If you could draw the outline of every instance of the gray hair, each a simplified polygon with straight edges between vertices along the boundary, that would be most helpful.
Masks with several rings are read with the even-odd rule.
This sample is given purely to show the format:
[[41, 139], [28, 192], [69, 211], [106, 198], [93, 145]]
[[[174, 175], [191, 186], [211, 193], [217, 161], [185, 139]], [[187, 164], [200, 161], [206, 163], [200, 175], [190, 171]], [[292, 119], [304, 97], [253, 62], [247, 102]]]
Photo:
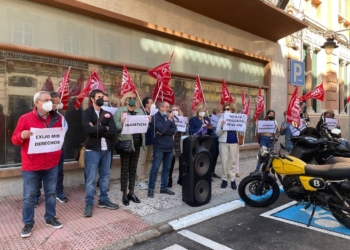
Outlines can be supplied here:
[[170, 105], [169, 103], [165, 101], [161, 101], [160, 103], [159, 101], [158, 107], [161, 108], [159, 107], [164, 107], [164, 106], [166, 103]]
[[41, 95], [45, 94], [50, 95], [50, 93], [46, 91], [37, 91], [39, 92], [35, 93], [33, 99], [35, 105], [35, 102], [39, 100], [41, 96]]

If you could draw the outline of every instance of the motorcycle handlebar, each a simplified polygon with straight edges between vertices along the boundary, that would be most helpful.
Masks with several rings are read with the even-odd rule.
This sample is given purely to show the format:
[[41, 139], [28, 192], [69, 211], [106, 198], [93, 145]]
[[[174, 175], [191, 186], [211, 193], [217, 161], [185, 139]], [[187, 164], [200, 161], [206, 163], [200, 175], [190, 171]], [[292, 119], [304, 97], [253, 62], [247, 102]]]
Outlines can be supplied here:
[[289, 157], [284, 155], [284, 157], [282, 158], [284, 158], [292, 162], [293, 162], [293, 159], [289, 158]]

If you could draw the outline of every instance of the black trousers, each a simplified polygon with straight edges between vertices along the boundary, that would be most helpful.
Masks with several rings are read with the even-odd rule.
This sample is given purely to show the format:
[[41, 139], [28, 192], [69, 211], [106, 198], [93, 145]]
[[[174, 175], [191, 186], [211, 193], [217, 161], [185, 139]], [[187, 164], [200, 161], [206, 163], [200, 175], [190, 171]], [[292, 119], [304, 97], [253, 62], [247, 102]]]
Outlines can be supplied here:
[[123, 192], [127, 192], [127, 186], [129, 190], [134, 190], [136, 176], [136, 172], [139, 155], [140, 151], [141, 143], [141, 139], [137, 141], [134, 141], [134, 146], [135, 150], [130, 153], [126, 153], [120, 154], [121, 162], [121, 191]]

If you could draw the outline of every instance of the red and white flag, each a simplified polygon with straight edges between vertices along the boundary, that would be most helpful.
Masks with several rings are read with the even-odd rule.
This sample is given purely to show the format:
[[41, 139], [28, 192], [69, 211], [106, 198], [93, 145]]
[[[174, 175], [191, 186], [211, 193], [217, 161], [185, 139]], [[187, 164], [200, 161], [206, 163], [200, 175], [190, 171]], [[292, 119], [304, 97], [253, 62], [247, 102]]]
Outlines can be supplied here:
[[[247, 114], [249, 114], [250, 106], [250, 98], [249, 100], [249, 104], [248, 102], [248, 101], [245, 95], [244, 89], [242, 89], [242, 113], [249, 115]], [[248, 106], [249, 105], [249, 108]]]
[[350, 102], [350, 95], [346, 100], [346, 104]]
[[261, 88], [259, 88], [258, 99], [258, 100], [254, 116], [254, 122], [257, 122], [259, 116], [263, 111], [265, 107], [264, 103], [264, 99], [261, 92]]
[[312, 99], [316, 99], [322, 101], [324, 100], [324, 92], [323, 81], [321, 84], [317, 86], [314, 90], [300, 97], [300, 101], [304, 101], [311, 98]]
[[286, 121], [296, 127], [299, 127], [300, 123], [300, 109], [298, 93], [298, 88], [296, 87], [289, 103], [288, 108], [286, 114]]
[[243, 113], [247, 115], [249, 117], [250, 110], [251, 104], [251, 97], [249, 97], [248, 102], [247, 100], [246, 105], [244, 109], [243, 108]]
[[169, 87], [169, 82], [171, 78], [170, 66], [171, 62], [174, 52], [173, 52], [171, 56], [169, 61], [158, 66], [152, 69], [148, 70], [148, 74], [157, 80], [156, 86], [154, 92], [152, 96], [152, 99], [156, 102], [157, 100], [161, 101], [165, 101], [173, 105], [175, 102], [175, 98], [174, 93], [170, 86]]
[[93, 90], [98, 89], [104, 92], [105, 92], [105, 89], [102, 83], [98, 74], [95, 69], [90, 76], [85, 86], [79, 95], [74, 103], [75, 108], [78, 109], [81, 105], [83, 101], [84, 98], [89, 95], [89, 93]]
[[76, 82], [69, 91], [69, 95], [70, 97], [73, 96], [78, 96], [81, 92], [84, 81], [84, 74], [81, 74], [79, 78], [78, 78]]
[[222, 82], [222, 86], [221, 99], [221, 105], [223, 105], [228, 102], [230, 103], [234, 103], [234, 101], [231, 95], [230, 94], [225, 81], [223, 78]]
[[196, 111], [196, 109], [199, 103], [204, 103], [204, 97], [202, 88], [200, 80], [199, 75], [197, 75], [196, 78], [194, 94], [192, 106], [192, 111]]
[[61, 99], [61, 103], [63, 104], [63, 110], [67, 110], [68, 108], [69, 94], [70, 70], [71, 67], [69, 67], [61, 81], [56, 92], [57, 92]]
[[126, 67], [123, 62], [124, 69], [123, 67], [123, 74], [121, 90], [121, 94], [120, 98], [122, 98], [127, 92], [131, 92], [136, 93], [136, 87], [132, 79], [131, 78], [129, 73]]
[[46, 80], [41, 90], [42, 91], [49, 91], [47, 92], [51, 91], [55, 91], [54, 90], [53, 84], [51, 80], [51, 79], [50, 75]]

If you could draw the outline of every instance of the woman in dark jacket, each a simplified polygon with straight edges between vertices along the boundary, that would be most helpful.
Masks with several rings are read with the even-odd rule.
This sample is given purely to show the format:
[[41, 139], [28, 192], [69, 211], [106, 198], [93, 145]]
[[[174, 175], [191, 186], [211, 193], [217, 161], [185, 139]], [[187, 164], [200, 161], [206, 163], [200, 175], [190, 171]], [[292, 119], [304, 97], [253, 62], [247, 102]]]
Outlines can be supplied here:
[[207, 108], [204, 103], [199, 103], [196, 110], [196, 116], [190, 118], [189, 123], [189, 134], [192, 135], [196, 134], [202, 127], [205, 135], [206, 134], [210, 135], [213, 127], [210, 123], [210, 120], [206, 115]]

